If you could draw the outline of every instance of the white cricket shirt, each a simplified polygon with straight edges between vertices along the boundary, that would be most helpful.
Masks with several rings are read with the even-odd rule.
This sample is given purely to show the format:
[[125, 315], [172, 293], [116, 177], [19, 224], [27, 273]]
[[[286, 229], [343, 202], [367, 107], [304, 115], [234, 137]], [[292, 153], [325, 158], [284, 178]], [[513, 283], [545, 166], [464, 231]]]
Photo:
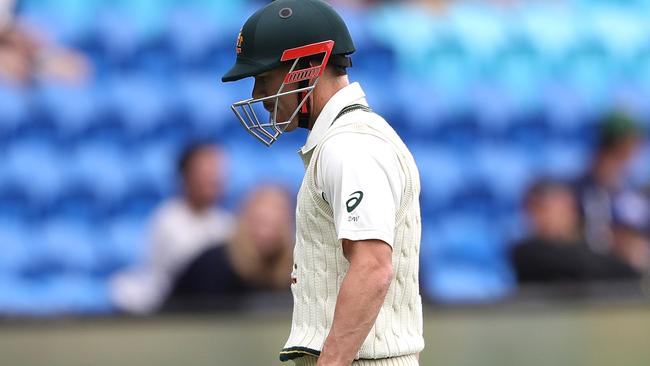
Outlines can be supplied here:
[[[334, 136], [324, 143], [316, 165], [316, 183], [324, 198], [330, 205], [333, 211], [338, 240], [346, 239], [356, 241], [360, 240], [379, 239], [393, 246], [396, 211], [400, 204], [405, 184], [405, 177], [397, 157], [389, 143], [373, 135], [363, 135], [352, 133], [344, 133]], [[329, 100], [317, 119], [301, 152], [305, 155], [315, 148], [330, 128], [337, 124], [333, 121], [342, 109], [353, 104], [368, 106], [364, 92], [358, 83], [352, 83], [339, 91]]]
[[422, 332], [422, 303], [419, 291], [419, 253], [421, 234], [421, 222], [419, 202], [420, 186], [418, 170], [411, 153], [392, 127], [379, 115], [361, 110], [352, 111], [333, 121], [345, 107], [355, 104], [366, 104], [364, 93], [358, 84], [351, 84], [338, 92], [330, 99], [319, 116], [300, 154], [305, 164], [305, 175], [297, 196], [296, 215], [296, 239], [294, 250], [291, 288], [294, 302], [290, 334], [280, 354], [280, 360], [286, 361], [307, 355], [318, 356], [332, 325], [339, 292], [350, 265], [343, 253], [340, 239], [362, 240], [379, 239], [392, 246], [393, 277], [375, 322], [354, 359], [395, 359], [420, 352], [425, 347]]

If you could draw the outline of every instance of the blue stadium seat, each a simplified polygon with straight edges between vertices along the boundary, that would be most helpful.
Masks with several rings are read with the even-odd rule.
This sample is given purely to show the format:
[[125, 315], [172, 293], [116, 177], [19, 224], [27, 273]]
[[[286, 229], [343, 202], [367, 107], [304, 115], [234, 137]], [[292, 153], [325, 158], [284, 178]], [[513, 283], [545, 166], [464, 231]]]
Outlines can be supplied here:
[[456, 101], [456, 104], [464, 99], [468, 92], [469, 87], [479, 78], [481, 70], [479, 65], [474, 60], [458, 50], [452, 47], [440, 47], [427, 54], [425, 61], [419, 74], [423, 82], [431, 83], [437, 89], [441, 91], [447, 99]]
[[641, 87], [645, 89], [646, 94], [650, 88], [650, 52], [647, 52], [645, 55], [641, 56], [631, 69], [630, 72], [632, 80], [637, 81]]
[[134, 181], [131, 185], [120, 205], [114, 208], [112, 213], [130, 217], [133, 219], [139, 219], [147, 216], [151, 214], [157, 205], [167, 197], [167, 195], [160, 192], [159, 187], [151, 183]]
[[290, 190], [291, 195], [297, 194], [305, 172], [304, 167], [301, 160], [296, 153], [297, 148], [288, 144], [283, 145], [279, 145], [265, 151], [259, 151], [257, 157], [259, 162], [257, 168], [259, 172], [259, 181], [264, 182], [279, 184]]
[[647, 20], [650, 13], [647, 9], [643, 9], [620, 2], [611, 2], [609, 3], [586, 7], [583, 15], [587, 20], [588, 33], [591, 40], [599, 43], [613, 60], [622, 65], [630, 62], [640, 55], [650, 44], [648, 37], [650, 30]]
[[220, 83], [220, 76], [227, 71], [235, 60], [234, 56], [229, 58], [231, 64], [226, 68], [220, 70], [216, 70], [217, 74], [213, 76], [211, 80], [218, 84], [221, 91], [228, 96], [228, 99], [223, 101], [226, 106], [238, 101], [251, 98], [254, 86], [254, 78], [249, 78], [243, 79], [237, 82], [227, 83]]
[[95, 17], [94, 36], [85, 49], [90, 52], [109, 73], [113, 71], [129, 71], [140, 70], [155, 74], [160, 77], [165, 78], [169, 76], [170, 64], [170, 54], [164, 46], [164, 30], [168, 9], [164, 1], [154, 1], [117, 1], [106, 7]]
[[353, 67], [375, 75], [387, 75], [392, 74], [398, 71], [399, 54], [394, 46], [389, 39], [384, 38], [379, 32], [373, 32], [370, 17], [368, 12], [343, 7], [341, 14], [349, 28], [352, 37], [355, 43], [356, 52], [351, 56], [353, 60]]
[[146, 137], [160, 129], [163, 125], [175, 122], [173, 113], [175, 105], [170, 93], [171, 91], [159, 83], [142, 75], [130, 75], [122, 77], [116, 77], [111, 80], [108, 86], [109, 90], [109, 107], [111, 111], [124, 127], [129, 135], [134, 138], [141, 138]]
[[616, 81], [618, 72], [617, 69], [619, 65], [615, 64], [603, 49], [594, 44], [588, 43], [584, 43], [571, 54], [563, 65], [561, 78], [574, 87], [588, 105], [589, 109], [598, 113], [606, 110], [610, 107], [612, 97], [611, 93], [612, 87]]
[[90, 44], [90, 51], [98, 54], [94, 55], [109, 65], [114, 69], [127, 67], [133, 64], [138, 51], [143, 47], [144, 41], [143, 36], [139, 29], [133, 14], [124, 13], [113, 8], [108, 11], [102, 11], [95, 19], [92, 33], [93, 39], [88, 41]]
[[170, 195], [176, 187], [178, 178], [177, 169], [177, 161], [180, 150], [179, 146], [152, 141], [151, 143], [141, 145], [133, 151], [133, 158], [126, 162], [130, 166], [127, 170], [131, 173], [130, 178], [130, 183], [135, 185], [148, 186], [158, 194], [163, 195]]
[[387, 74], [377, 73], [362, 71], [353, 67], [349, 73], [351, 81], [358, 81], [366, 94], [366, 98], [371, 108], [384, 117], [390, 123], [394, 125], [394, 127], [398, 127], [404, 116], [403, 107], [394, 91], [397, 87], [396, 83], [396, 79], [392, 72]]
[[223, 23], [230, 27], [237, 27], [237, 31], [241, 26], [241, 19], [245, 19], [249, 16], [262, 5], [258, 2], [246, 0], [172, 0], [171, 3], [177, 7], [189, 7], [202, 10], [216, 21]]
[[[559, 132], [555, 130], [546, 117], [545, 111], [531, 111], [518, 115], [508, 127], [501, 139], [513, 145], [527, 153], [533, 153], [545, 145], [546, 141], [557, 134], [566, 137], [569, 132], [563, 131]], [[568, 130], [573, 133], [575, 130]]]
[[[541, 109], [542, 88], [547, 79], [551, 77], [551, 72], [554, 68], [549, 67], [539, 55], [534, 52], [516, 44], [512, 44], [510, 48], [500, 55], [491, 68], [489, 72], [490, 76], [487, 83], [501, 90], [507, 97], [509, 102], [518, 114], [531, 114], [535, 113]], [[484, 108], [490, 106], [481, 106]]]
[[143, 261], [146, 254], [147, 244], [147, 220], [139, 220], [129, 216], [114, 218], [105, 228], [106, 240], [100, 249], [103, 257], [103, 261], [108, 262], [110, 270], [116, 270], [134, 265]]
[[507, 93], [503, 88], [485, 83], [473, 89], [471, 96], [471, 113], [478, 126], [485, 137], [493, 137], [501, 135], [514, 123], [521, 111], [515, 103], [511, 94]]
[[[367, 42], [380, 41], [380, 42], [385, 40], [375, 38], [369, 27], [369, 12], [364, 9], [352, 6], [346, 6], [346, 4], [341, 4], [341, 6], [337, 6], [337, 11], [347, 25], [355, 45], [356, 51], [364, 50]], [[388, 44], [385, 41], [384, 44]]]
[[[178, 67], [183, 68], [196, 68], [200, 67], [205, 68], [217, 59], [224, 59], [223, 55], [215, 55], [215, 51], [223, 46], [225, 36], [226, 32], [218, 26], [221, 25], [201, 9], [193, 9], [183, 8], [181, 9], [176, 9], [170, 14], [165, 32], [165, 36], [174, 59]], [[230, 51], [234, 50], [234, 43], [229, 41]], [[237, 35], [233, 34], [231, 38], [234, 39]]]
[[563, 180], [571, 180], [584, 173], [590, 163], [589, 158], [589, 151], [584, 145], [574, 143], [572, 144], [565, 141], [549, 141], [542, 151], [543, 157], [542, 167], [538, 174], [543, 174], [547, 176]]
[[533, 166], [527, 157], [526, 152], [517, 148], [488, 144], [484, 144], [477, 149], [475, 162], [478, 176], [488, 185], [491, 191], [495, 193], [498, 200], [505, 203], [517, 201], [532, 178], [534, 173]]
[[102, 1], [68, 0], [27, 0], [18, 2], [17, 7], [22, 21], [39, 30], [44, 34], [47, 34], [49, 38], [65, 44], [77, 44], [83, 41], [89, 35], [92, 24], [102, 5]]
[[94, 236], [92, 228], [77, 221], [71, 220], [50, 220], [42, 225], [42, 230], [35, 240], [40, 258], [39, 261], [45, 268], [58, 271], [66, 271], [80, 273], [89, 273], [100, 268], [100, 262], [101, 258], [97, 255], [97, 243], [102, 239]]
[[431, 83], [419, 79], [402, 76], [397, 82], [396, 89], [391, 91], [383, 90], [381, 92], [392, 96], [403, 106], [402, 111], [407, 134], [405, 137], [409, 138], [429, 140], [434, 133], [449, 117], [455, 113], [457, 105], [457, 100], [446, 94]]
[[554, 135], [559, 136], [583, 138], [588, 137], [580, 133], [585, 132], [585, 127], [592, 121], [598, 113], [590, 108], [591, 106], [584, 96], [573, 86], [566, 83], [550, 85], [544, 92], [544, 96], [543, 107], [544, 105], [545, 122], [551, 129]]
[[[252, 79], [223, 85], [218, 79], [235, 60], [234, 41], [243, 19], [263, 2], [242, 0], [20, 0], [23, 21], [34, 24], [56, 41], [79, 47], [92, 58], [97, 75], [88, 86], [67, 86], [41, 80], [24, 90], [0, 84], [0, 248], [0, 314], [47, 316], [66, 313], [101, 314], [112, 311], [105, 282], [107, 274], [142, 259], [147, 216], [154, 204], [177, 190], [176, 160], [180, 146], [190, 137], [219, 138], [230, 155], [226, 205], [235, 208], [250, 189], [263, 182], [281, 183], [295, 192], [304, 172], [296, 151], [304, 142], [306, 130], [289, 134], [268, 150], [246, 133], [228, 107], [230, 103], [251, 97]], [[595, 136], [594, 122], [608, 109], [618, 107], [631, 113], [648, 128], [650, 121], [650, 4], [645, 0], [579, 0], [566, 3], [537, 2], [506, 9], [483, 4], [450, 4], [446, 13], [431, 13], [411, 4], [394, 3], [363, 9], [341, 9], [357, 45], [350, 80], [361, 81], [372, 107], [392, 124], [411, 148], [421, 171], [423, 230], [421, 261], [423, 292], [439, 302], [485, 302], [500, 298], [512, 290], [513, 278], [506, 261], [507, 244], [525, 228], [520, 209], [522, 190], [538, 175], [568, 179], [580, 173], [589, 159], [588, 147]], [[633, 184], [645, 184], [650, 178], [650, 153], [646, 147], [632, 167]]]
[[430, 247], [423, 251], [422, 264], [422, 282], [425, 293], [436, 301], [449, 303], [464, 302], [489, 302], [497, 300], [508, 294], [512, 287], [512, 279], [504, 259], [500, 242], [501, 238], [497, 235], [496, 228], [491, 223], [465, 216], [458, 216], [450, 215], [437, 225], [427, 228], [426, 232], [435, 233], [428, 243]]
[[288, 136], [284, 136], [270, 149], [265, 147], [250, 137], [243, 137], [247, 140], [238, 141], [233, 144], [228, 143], [224, 146], [228, 156], [228, 168], [225, 197], [225, 206], [229, 208], [236, 208], [248, 192], [257, 186], [265, 183], [281, 185], [293, 193], [297, 192], [304, 173], [304, 168], [297, 153], [298, 147], [292, 144]]
[[352, 55], [354, 69], [364, 70], [366, 72], [376, 75], [376, 77], [385, 77], [393, 74], [398, 70], [397, 63], [397, 55], [393, 49], [380, 43], [374, 41], [372, 42], [367, 42], [362, 50], [360, 49]]
[[[229, 179], [226, 183], [225, 200], [225, 205], [230, 208], [236, 208], [247, 192], [253, 188], [260, 180], [260, 172], [259, 168], [268, 163], [268, 159], [264, 157], [268, 150], [256, 141], [234, 146], [229, 144], [225, 146], [226, 151], [228, 154], [228, 165], [229, 169], [228, 174]], [[253, 146], [249, 143], [259, 144], [259, 146]]]
[[[184, 110], [184, 114], [188, 116], [188, 122], [199, 136], [212, 136], [222, 134], [225, 127], [235, 123], [235, 117], [228, 105], [235, 102], [232, 95], [226, 93], [221, 86], [217, 76], [213, 73], [198, 73], [200, 74], [184, 75], [179, 87], [179, 96]], [[247, 92], [252, 93], [252, 89]]]
[[52, 121], [62, 138], [67, 139], [71, 137], [77, 137], [99, 123], [101, 117], [102, 107], [96, 91], [92, 85], [80, 86], [73, 86], [54, 82], [42, 85], [37, 92], [37, 106], [44, 117]]
[[427, 277], [424, 287], [424, 291], [427, 296], [437, 302], [453, 304], [474, 303], [487, 303], [499, 301], [512, 292], [514, 285], [511, 283], [505, 283], [502, 277], [499, 273], [485, 269], [447, 263], [443, 263], [431, 273], [428, 273], [423, 276]]
[[66, 173], [68, 169], [68, 165], [64, 163], [63, 153], [51, 143], [33, 142], [28, 142], [22, 143], [16, 143], [8, 148], [5, 172], [6, 178], [11, 182], [18, 184], [28, 196], [31, 202], [37, 203], [41, 207], [48, 204], [65, 188], [68, 183]]
[[25, 219], [33, 216], [35, 209], [31, 200], [24, 187], [19, 182], [11, 181], [3, 175], [0, 179], [0, 218]]
[[[404, 75], [417, 76], [421, 69], [428, 66], [427, 57], [431, 49], [435, 47], [440, 38], [439, 19], [432, 18], [429, 13], [415, 6], [401, 6], [394, 4], [379, 6], [369, 12], [367, 22], [369, 36], [378, 41], [384, 42], [397, 53], [398, 61]], [[405, 28], [405, 24], [410, 25]]]
[[496, 8], [484, 3], [454, 3], [450, 8], [447, 19], [448, 24], [446, 28], [453, 43], [471, 58], [480, 62], [489, 62], [501, 52], [503, 51], [509, 41], [509, 31], [508, 26], [510, 23], [506, 21]]
[[62, 274], [50, 277], [44, 280], [41, 295], [46, 302], [43, 306], [44, 311], [56, 312], [54, 314], [102, 315], [111, 314], [114, 310], [110, 297], [108, 283], [103, 279], [94, 278], [85, 274]]
[[68, 274], [37, 278], [25, 278], [14, 276], [0, 276], [0, 315], [40, 317], [48, 317], [60, 315], [105, 315], [111, 313], [113, 309], [105, 281], [92, 278], [85, 275], [74, 275]]
[[560, 61], [581, 41], [581, 22], [582, 18], [572, 10], [569, 6], [558, 3], [528, 3], [523, 5], [518, 14], [514, 17], [519, 35], [527, 45], [529, 47], [550, 63], [555, 63]]
[[0, 138], [16, 132], [18, 128], [26, 123], [29, 115], [29, 107], [27, 98], [28, 96], [24, 91], [12, 86], [0, 84], [0, 109], [3, 113], [0, 113]]
[[112, 0], [110, 8], [124, 14], [129, 14], [132, 18], [140, 34], [147, 36], [160, 32], [164, 26], [169, 13], [175, 4], [173, 0], [140, 0], [136, 1], [126, 0]]
[[0, 257], [0, 273], [4, 273], [15, 274], [27, 272], [33, 267], [33, 257], [31, 251], [31, 233], [27, 226], [23, 223], [12, 222], [4, 220], [0, 222], [0, 231], [3, 233], [0, 239], [0, 245], [2, 248], [2, 254]]
[[42, 301], [37, 295], [39, 288], [33, 281], [29, 281], [18, 276], [9, 274], [0, 274], [0, 315], [11, 316], [22, 316], [27, 315], [34, 316], [38, 315], [42, 316], [47, 315], [52, 315], [51, 304]]
[[102, 206], [109, 208], [119, 202], [127, 192], [130, 184], [131, 171], [130, 158], [123, 149], [118, 146], [100, 144], [86, 143], [76, 148], [72, 157], [72, 164], [69, 179], [92, 192]]
[[453, 152], [438, 148], [432, 147], [421, 143], [412, 146], [411, 150], [419, 169], [421, 182], [421, 192], [423, 209], [431, 209], [445, 207], [456, 193], [469, 183], [461, 160]]

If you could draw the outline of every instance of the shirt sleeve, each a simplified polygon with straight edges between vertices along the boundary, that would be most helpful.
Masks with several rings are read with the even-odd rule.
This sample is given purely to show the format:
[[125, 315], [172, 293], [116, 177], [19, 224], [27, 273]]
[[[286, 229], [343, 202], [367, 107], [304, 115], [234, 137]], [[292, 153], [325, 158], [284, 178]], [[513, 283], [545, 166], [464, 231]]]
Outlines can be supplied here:
[[404, 184], [404, 176], [395, 152], [386, 142], [374, 136], [354, 133], [344, 133], [333, 137], [324, 143], [317, 164], [317, 178], [324, 198], [332, 208], [338, 240], [346, 239], [354, 241], [376, 239], [383, 241], [393, 247], [396, 213], [401, 201]]

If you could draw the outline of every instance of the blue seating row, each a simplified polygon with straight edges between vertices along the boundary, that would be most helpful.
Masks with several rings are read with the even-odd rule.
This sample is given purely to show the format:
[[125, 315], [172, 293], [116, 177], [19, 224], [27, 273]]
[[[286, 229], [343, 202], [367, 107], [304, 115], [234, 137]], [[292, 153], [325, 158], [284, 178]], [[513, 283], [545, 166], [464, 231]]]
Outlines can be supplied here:
[[[304, 131], [285, 136], [270, 150], [252, 140], [238, 124], [227, 105], [251, 95], [251, 81], [221, 85], [218, 78], [233, 59], [233, 41], [243, 18], [257, 6], [253, 2], [240, 0], [27, 0], [19, 2], [25, 20], [51, 32], [54, 37], [89, 53], [98, 73], [90, 85], [75, 87], [46, 82], [27, 90], [0, 86], [0, 247], [0, 314], [48, 316], [63, 313], [101, 314], [112, 311], [106, 280], [113, 271], [142, 260], [146, 246], [146, 218], [154, 205], [177, 189], [174, 162], [184, 142], [196, 137], [220, 140], [229, 155], [228, 179], [224, 204], [234, 209], [248, 190], [263, 181], [282, 184], [295, 193], [304, 171], [295, 152], [305, 139]], [[628, 110], [648, 126], [650, 89], [650, 1], [578, 0], [560, 3], [527, 3], [505, 10], [479, 2], [451, 4], [446, 13], [432, 14], [401, 4], [388, 4], [364, 10], [342, 9], [358, 47], [350, 77], [362, 83], [372, 107], [387, 118], [410, 145], [420, 169], [422, 185], [423, 234], [421, 280], [425, 295], [443, 302], [489, 301], [507, 294], [515, 283], [507, 262], [507, 244], [526, 227], [517, 209], [523, 189], [537, 176], [548, 175], [568, 179], [580, 173], [588, 163], [597, 118], [615, 105]], [[633, 167], [634, 182], [648, 182], [650, 175], [650, 150]]]

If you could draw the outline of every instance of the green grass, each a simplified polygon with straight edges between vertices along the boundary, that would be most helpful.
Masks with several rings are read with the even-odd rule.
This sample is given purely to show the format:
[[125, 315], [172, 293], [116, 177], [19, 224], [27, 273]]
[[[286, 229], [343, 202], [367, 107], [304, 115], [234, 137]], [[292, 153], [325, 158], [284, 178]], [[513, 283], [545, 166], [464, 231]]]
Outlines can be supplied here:
[[[277, 352], [283, 345], [288, 333], [290, 318], [288, 314], [258, 315], [246, 317], [235, 315], [167, 316], [148, 319], [128, 319], [13, 323], [0, 325], [0, 366], [72, 366], [76, 365], [91, 366], [158, 366], [283, 365], [277, 359]], [[650, 366], [650, 307], [632, 306], [560, 306], [528, 308], [505, 307], [450, 310], [427, 312], [425, 316], [425, 335], [427, 346], [421, 357], [421, 365], [468, 366], [558, 366], [562, 365], [609, 366]]]

